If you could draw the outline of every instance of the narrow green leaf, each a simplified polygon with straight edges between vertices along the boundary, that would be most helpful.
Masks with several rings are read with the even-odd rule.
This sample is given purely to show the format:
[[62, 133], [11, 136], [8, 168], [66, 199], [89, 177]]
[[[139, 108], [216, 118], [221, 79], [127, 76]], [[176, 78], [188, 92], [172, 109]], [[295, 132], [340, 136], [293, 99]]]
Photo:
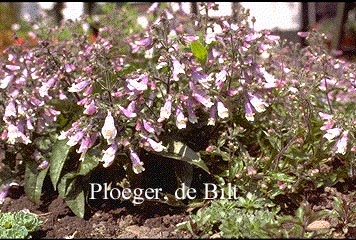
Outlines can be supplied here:
[[57, 184], [65, 162], [71, 146], [66, 145], [67, 139], [63, 140], [57, 140], [52, 149], [50, 160], [50, 177], [55, 190], [57, 189]]
[[179, 141], [174, 140], [170, 140], [168, 144], [167, 145], [167, 150], [160, 152], [156, 153], [164, 157], [170, 158], [178, 160], [187, 162], [196, 166], [204, 170], [205, 171], [210, 174], [209, 170], [207, 166], [203, 160], [201, 159], [200, 154], [195, 152], [185, 144]]
[[191, 43], [191, 48], [192, 52], [197, 59], [201, 64], [203, 64], [205, 63], [207, 58], [208, 52], [204, 46], [197, 40], [192, 42]]
[[40, 198], [41, 196], [43, 183], [46, 176], [49, 168], [48, 167], [42, 170], [37, 170], [38, 164], [34, 161], [29, 160], [25, 162], [25, 182], [24, 189], [27, 196], [34, 202], [38, 204], [40, 203]]

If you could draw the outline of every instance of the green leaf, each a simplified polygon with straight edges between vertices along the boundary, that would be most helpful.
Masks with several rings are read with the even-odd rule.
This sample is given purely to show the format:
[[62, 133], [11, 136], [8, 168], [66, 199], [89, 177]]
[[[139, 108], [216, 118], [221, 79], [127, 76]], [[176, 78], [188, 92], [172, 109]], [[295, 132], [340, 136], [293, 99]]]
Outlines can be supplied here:
[[83, 186], [78, 179], [77, 177], [73, 182], [72, 186], [70, 190], [70, 191], [65, 199], [66, 202], [69, 207], [73, 212], [75, 214], [79, 217], [83, 218], [84, 217], [85, 209], [85, 197], [84, 193]]
[[192, 52], [198, 61], [202, 64], [204, 64], [205, 63], [207, 58], [208, 52], [204, 46], [197, 40], [192, 42], [191, 43], [191, 48]]
[[167, 150], [161, 152], [157, 152], [157, 154], [161, 155], [161, 156], [178, 160], [187, 162], [188, 163], [192, 164], [202, 169], [208, 173], [210, 174], [209, 170], [207, 166], [203, 160], [201, 158], [199, 153], [195, 152], [185, 144], [179, 141], [174, 140], [170, 139], [167, 145]]
[[60, 175], [68, 154], [71, 147], [66, 144], [68, 140], [66, 139], [64, 140], [57, 140], [52, 149], [51, 155], [50, 158], [50, 177], [55, 191], [57, 188], [57, 184], [60, 177]]
[[42, 170], [37, 169], [38, 165], [35, 161], [27, 160], [25, 164], [25, 181], [24, 190], [27, 196], [34, 202], [38, 204], [40, 203], [40, 198], [41, 196], [43, 183], [46, 176], [49, 168], [48, 167]]
[[61, 179], [58, 185], [58, 191], [61, 198], [65, 199], [66, 203], [68, 206], [73, 212], [73, 213], [79, 217], [83, 218], [84, 217], [85, 209], [85, 199], [83, 185], [77, 173], [71, 172], [66, 174], [61, 178]]
[[92, 171], [98, 164], [100, 159], [99, 158], [97, 152], [99, 150], [94, 149], [90, 149], [86, 154], [84, 159], [80, 164], [79, 168], [78, 175], [85, 175]]

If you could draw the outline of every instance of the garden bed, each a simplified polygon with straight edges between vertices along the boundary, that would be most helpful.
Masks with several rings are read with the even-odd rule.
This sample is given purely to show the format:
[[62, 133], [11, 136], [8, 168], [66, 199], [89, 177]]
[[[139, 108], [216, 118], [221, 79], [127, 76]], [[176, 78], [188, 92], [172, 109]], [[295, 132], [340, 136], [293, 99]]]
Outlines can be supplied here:
[[16, 187], [11, 190], [0, 209], [3, 212], [15, 212], [20, 210], [27, 209], [31, 212], [37, 214], [43, 222], [39, 230], [32, 234], [32, 237], [38, 239], [51, 238], [55, 239], [72, 238], [192, 238], [191, 234], [184, 231], [176, 231], [176, 224], [180, 223], [189, 219], [189, 217], [182, 209], [173, 209], [164, 205], [158, 205], [146, 204], [145, 206], [135, 207], [129, 204], [118, 204], [114, 202], [104, 202], [96, 209], [92, 209], [84, 219], [76, 216], [72, 212], [61, 198], [54, 195], [40, 205], [33, 203], [24, 193], [22, 187]]

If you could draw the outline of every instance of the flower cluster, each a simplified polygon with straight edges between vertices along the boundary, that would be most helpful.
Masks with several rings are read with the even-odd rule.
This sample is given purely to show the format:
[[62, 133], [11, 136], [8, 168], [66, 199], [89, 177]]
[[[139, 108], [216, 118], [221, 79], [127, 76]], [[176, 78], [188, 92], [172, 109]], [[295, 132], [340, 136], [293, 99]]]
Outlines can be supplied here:
[[[302, 50], [287, 45], [268, 30], [256, 31], [248, 20], [249, 14], [247, 10], [242, 9], [240, 22], [227, 17], [211, 18], [208, 14], [214, 4], [201, 4], [206, 10], [203, 22], [196, 16], [178, 13], [167, 7], [162, 13], [155, 3], [149, 10], [149, 23], [146, 29], [123, 36], [119, 26], [102, 26], [94, 42], [89, 41], [85, 34], [73, 33], [67, 38], [60, 36], [54, 40], [51, 36], [39, 41], [35, 47], [28, 49], [14, 46], [6, 50], [0, 74], [1, 101], [4, 109], [1, 139], [9, 144], [32, 144], [37, 137], [54, 133], [80, 154], [79, 161], [84, 161], [90, 149], [101, 146], [101, 161], [104, 167], [110, 167], [119, 153], [125, 153], [131, 161], [133, 172], [139, 173], [145, 170], [139, 155], [140, 148], [156, 153], [167, 151], [162, 135], [177, 134], [197, 125], [212, 126], [238, 124], [255, 127], [263, 132], [274, 133], [283, 128], [278, 138], [286, 138], [283, 143], [295, 138], [309, 138], [311, 134], [310, 121], [319, 115], [318, 123], [324, 123], [319, 129], [329, 142], [337, 139], [332, 153], [346, 155], [353, 130], [353, 124], [341, 116], [340, 109], [355, 99], [355, 75], [351, 72], [352, 67], [325, 54], [315, 54], [321, 50], [311, 46]], [[285, 109], [282, 115], [281, 106]]]

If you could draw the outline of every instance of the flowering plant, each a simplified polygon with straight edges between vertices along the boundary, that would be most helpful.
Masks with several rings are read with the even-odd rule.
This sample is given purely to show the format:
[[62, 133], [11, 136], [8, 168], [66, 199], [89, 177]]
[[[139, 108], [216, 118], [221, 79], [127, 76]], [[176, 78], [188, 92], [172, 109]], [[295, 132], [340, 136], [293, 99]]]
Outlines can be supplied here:
[[[154, 3], [148, 10], [148, 25], [144, 28], [138, 26], [134, 17], [124, 10], [119, 14], [114, 10], [103, 17], [104, 26], [100, 27], [98, 36], [91, 42], [82, 27], [82, 22], [68, 22], [58, 28], [40, 28], [37, 33], [38, 44], [32, 48], [14, 46], [7, 49], [0, 73], [2, 134], [1, 139], [7, 151], [22, 152], [26, 165], [26, 191], [36, 202], [40, 199], [43, 182], [48, 171], [54, 187], [77, 215], [83, 216], [87, 190], [84, 183], [95, 177], [100, 169], [112, 169], [123, 174], [117, 181], [127, 180], [133, 185], [137, 176], [144, 174], [150, 161], [146, 156], [163, 157], [171, 164], [181, 163], [175, 172], [180, 180], [189, 185], [194, 181], [193, 166], [204, 171], [224, 187], [229, 183], [237, 184], [240, 193], [257, 192], [272, 200], [281, 195], [290, 196], [303, 190], [303, 185], [311, 183], [317, 187], [334, 184], [354, 174], [353, 158], [355, 150], [353, 106], [355, 81], [354, 66], [330, 56], [323, 46], [325, 38], [316, 32], [299, 33], [310, 42], [307, 48], [281, 40], [268, 30], [258, 31], [254, 29], [255, 18], [250, 18], [248, 9], [234, 10], [238, 18], [213, 18], [208, 15], [218, 4], [207, 3], [201, 4], [202, 15], [188, 15], [181, 9], [174, 11], [169, 4]], [[91, 21], [83, 18], [84, 24]]]

